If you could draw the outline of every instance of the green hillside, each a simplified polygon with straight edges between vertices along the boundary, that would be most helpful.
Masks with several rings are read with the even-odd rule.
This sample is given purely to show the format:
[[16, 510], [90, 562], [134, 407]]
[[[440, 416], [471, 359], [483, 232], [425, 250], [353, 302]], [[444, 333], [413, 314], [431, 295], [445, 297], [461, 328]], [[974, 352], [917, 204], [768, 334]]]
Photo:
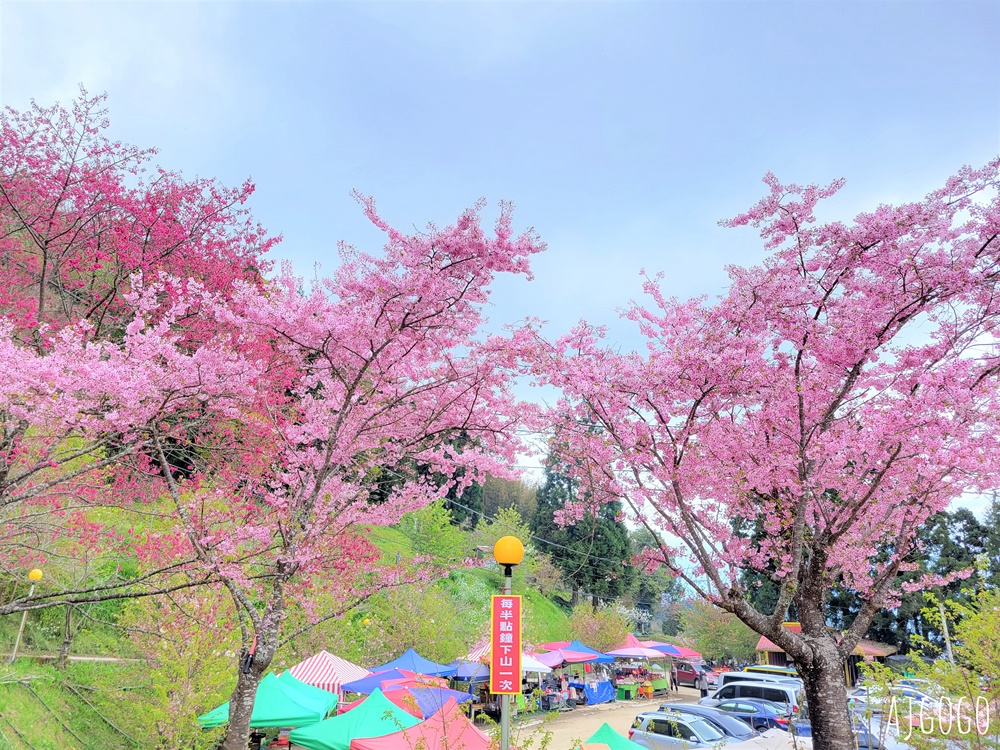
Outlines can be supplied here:
[[[0, 750], [88, 750], [100, 748], [167, 748], [160, 727], [181, 723], [193, 726], [196, 714], [218, 706], [231, 686], [231, 656], [222, 653], [222, 681], [219, 676], [220, 645], [209, 639], [206, 648], [215, 648], [214, 654], [177, 651], [172, 658], [153, 648], [156, 662], [147, 662], [132, 635], [115, 625], [129, 623], [130, 610], [140, 603], [97, 604], [75, 618], [71, 654], [120, 658], [114, 662], [71, 662], [64, 671], [31, 655], [57, 655], [63, 638], [64, 609], [57, 608], [29, 613], [19, 657], [14, 667], [0, 661]], [[479, 553], [478, 547], [491, 543], [481, 530], [472, 533], [452, 526], [440, 506], [411, 514], [399, 526], [372, 528], [367, 536], [380, 549], [384, 563], [413, 561], [419, 554], [422, 565], [442, 571], [438, 578], [381, 592], [350, 613], [306, 633], [279, 651], [272, 665], [277, 671], [322, 648], [368, 666], [397, 655], [411, 645], [430, 659], [451, 661], [482, 641], [486, 634], [490, 597], [500, 592], [501, 574], [491, 559], [480, 559], [473, 568], [462, 563]], [[568, 636], [568, 612], [524, 582], [525, 570], [519, 569], [515, 577], [516, 592], [524, 596], [524, 638], [529, 645]], [[0, 617], [0, 654], [14, 643], [20, 616]], [[197, 735], [196, 747], [207, 747], [215, 735]]]

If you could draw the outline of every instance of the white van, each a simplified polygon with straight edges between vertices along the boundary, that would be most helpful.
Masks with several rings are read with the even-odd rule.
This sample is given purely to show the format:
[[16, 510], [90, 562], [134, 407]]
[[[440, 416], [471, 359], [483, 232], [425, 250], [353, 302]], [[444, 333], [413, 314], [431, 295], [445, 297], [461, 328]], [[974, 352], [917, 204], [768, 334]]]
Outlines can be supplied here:
[[787, 704], [794, 713], [798, 712], [804, 700], [804, 696], [801, 685], [787, 682], [744, 681], [742, 682], [732, 682], [718, 689], [707, 697], [699, 701], [700, 705], [715, 706], [721, 701], [742, 698], [751, 698], [767, 700], [779, 704]]
[[718, 687], [723, 687], [728, 684], [735, 682], [760, 682], [793, 684], [801, 687], [802, 683], [799, 678], [772, 674], [735, 671], [721, 673], [719, 678]]

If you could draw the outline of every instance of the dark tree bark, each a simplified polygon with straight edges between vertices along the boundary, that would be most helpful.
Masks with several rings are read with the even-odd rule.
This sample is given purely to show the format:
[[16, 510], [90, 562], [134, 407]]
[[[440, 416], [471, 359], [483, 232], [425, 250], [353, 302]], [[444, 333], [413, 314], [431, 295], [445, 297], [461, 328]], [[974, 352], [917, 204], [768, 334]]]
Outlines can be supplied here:
[[[250, 723], [257, 689], [275, 654], [280, 632], [280, 615], [270, 608], [264, 615], [258, 633], [258, 639], [255, 652], [248, 671], [239, 668], [237, 684], [230, 698], [230, 709], [228, 726], [220, 750], [247, 750], [250, 731]], [[241, 655], [241, 661], [248, 651], [244, 651]]]

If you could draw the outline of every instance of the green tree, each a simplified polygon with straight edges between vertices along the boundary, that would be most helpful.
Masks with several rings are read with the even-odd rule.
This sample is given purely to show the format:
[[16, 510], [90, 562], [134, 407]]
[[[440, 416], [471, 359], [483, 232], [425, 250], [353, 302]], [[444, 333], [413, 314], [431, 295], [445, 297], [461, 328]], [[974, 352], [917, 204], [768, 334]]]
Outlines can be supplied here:
[[635, 575], [635, 571], [630, 562], [632, 551], [627, 528], [620, 520], [621, 504], [617, 502], [602, 505], [596, 517], [587, 513], [573, 525], [559, 526], [555, 521], [555, 514], [569, 503], [580, 499], [573, 481], [550, 464], [545, 471], [545, 481], [537, 494], [537, 509], [531, 520], [531, 528], [536, 536], [556, 544], [547, 550], [572, 591], [571, 605], [576, 607], [581, 590], [591, 595], [595, 609], [600, 601], [615, 599], [627, 590]]
[[452, 522], [451, 515], [445, 506], [445, 501], [439, 500], [421, 509], [405, 514], [398, 525], [399, 529], [408, 537], [415, 551], [421, 554], [431, 556], [437, 563], [445, 565], [456, 562], [466, 557], [470, 550], [466, 537]]
[[523, 591], [529, 578], [534, 575], [536, 568], [536, 551], [532, 541], [531, 530], [522, 518], [516, 507], [501, 508], [493, 518], [479, 525], [471, 534], [472, 544], [477, 547], [491, 549], [498, 539], [505, 536], [515, 536], [523, 543], [525, 551], [524, 561], [513, 569], [512, 583], [516, 591]]
[[707, 659], [730, 661], [747, 661], [753, 659], [759, 636], [732, 614], [726, 612], [703, 600], [695, 600], [681, 614], [681, 624], [683, 635], [692, 638], [696, 649]]
[[629, 620], [615, 608], [606, 605], [595, 608], [586, 604], [575, 607], [569, 619], [570, 634], [585, 645], [602, 652], [614, 649], [624, 642], [629, 632]]
[[[629, 593], [636, 608], [648, 612], [648, 618], [642, 632], [650, 632], [658, 621], [661, 631], [672, 636], [678, 634], [680, 627], [680, 612], [686, 596], [683, 584], [663, 565], [651, 573], [634, 576]], [[641, 555], [644, 549], [649, 548], [655, 551], [659, 549], [656, 539], [646, 528], [641, 527], [630, 532], [630, 541], [632, 550], [635, 555]]]

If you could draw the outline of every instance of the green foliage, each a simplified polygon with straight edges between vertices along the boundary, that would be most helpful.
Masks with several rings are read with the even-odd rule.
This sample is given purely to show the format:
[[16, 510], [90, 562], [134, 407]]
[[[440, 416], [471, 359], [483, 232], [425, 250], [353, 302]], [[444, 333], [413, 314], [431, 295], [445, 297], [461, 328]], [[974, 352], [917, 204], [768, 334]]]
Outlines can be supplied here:
[[[129, 727], [136, 733], [148, 739], [147, 747], [159, 750], [211, 748], [218, 738], [217, 733], [202, 731], [195, 717], [226, 701], [234, 686], [233, 670], [239, 645], [239, 631], [231, 612], [217, 611], [219, 597], [211, 592], [195, 590], [170, 597], [141, 599], [130, 602], [120, 624], [128, 630], [130, 640], [144, 656], [144, 709], [129, 720]], [[133, 698], [119, 692], [117, 696], [125, 713]]]
[[465, 557], [469, 551], [466, 537], [461, 530], [452, 524], [452, 518], [443, 501], [438, 501], [418, 510], [408, 513], [404, 516], [398, 525], [399, 530], [406, 536], [415, 552], [432, 557], [435, 562], [443, 564], [456, 563]]
[[721, 610], [709, 603], [701, 600], [691, 602], [690, 606], [683, 610], [680, 616], [683, 635], [693, 640], [694, 648], [707, 659], [720, 660], [748, 661], [753, 659], [759, 636], [732, 614]]
[[[536, 566], [536, 552], [531, 540], [531, 531], [515, 507], [499, 509], [492, 520], [480, 524], [471, 534], [472, 544], [476, 547], [492, 549], [497, 540], [508, 535], [517, 537], [525, 547], [525, 557], [521, 564], [513, 569], [512, 584], [517, 592], [526, 589], [526, 582], [534, 573]], [[494, 561], [489, 567], [496, 567], [499, 574], [499, 568]]]
[[535, 535], [559, 545], [548, 550], [566, 583], [576, 590], [582, 590], [593, 596], [595, 606], [600, 599], [615, 599], [627, 590], [635, 576], [635, 570], [629, 563], [632, 553], [628, 532], [623, 523], [617, 520], [621, 511], [620, 502], [603, 505], [596, 518], [588, 514], [572, 525], [561, 527], [555, 523], [555, 513], [577, 498], [577, 490], [571, 478], [548, 465], [545, 472], [545, 481], [537, 495], [537, 509], [531, 520], [531, 528]]
[[569, 619], [569, 630], [573, 638], [599, 651], [608, 651], [620, 646], [627, 638], [629, 631], [629, 622], [617, 609], [607, 606], [601, 606], [596, 609], [589, 605], [576, 606]]

